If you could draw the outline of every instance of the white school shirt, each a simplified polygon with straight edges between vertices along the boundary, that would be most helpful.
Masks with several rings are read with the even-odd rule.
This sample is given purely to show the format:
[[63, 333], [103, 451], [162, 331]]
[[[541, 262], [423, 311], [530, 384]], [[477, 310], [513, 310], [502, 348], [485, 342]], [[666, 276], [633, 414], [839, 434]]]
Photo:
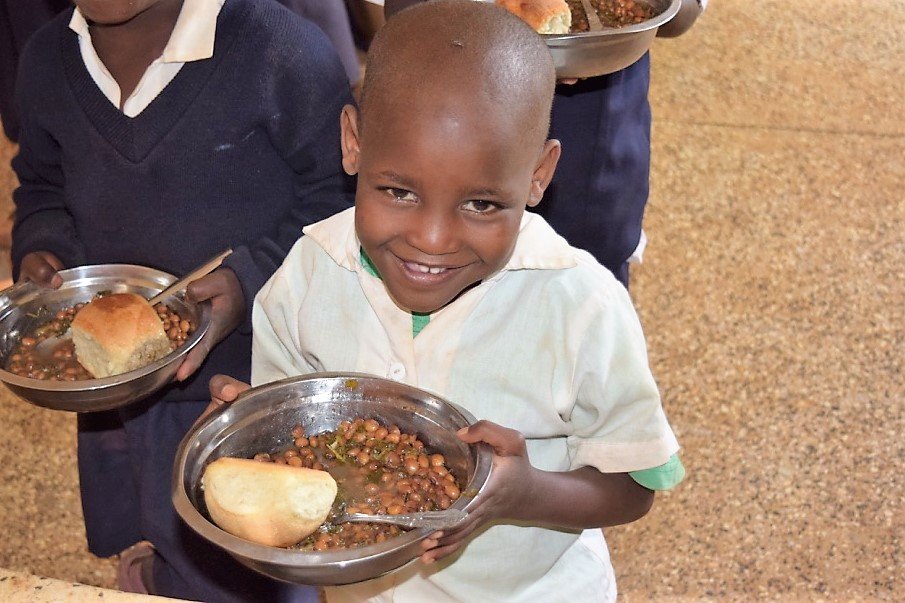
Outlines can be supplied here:
[[[426, 389], [466, 408], [476, 416], [523, 432], [533, 466], [549, 471], [565, 471], [589, 465], [605, 472], [629, 472], [663, 465], [679, 448], [666, 419], [650, 369], [642, 330], [625, 288], [586, 252], [571, 247], [538, 215], [525, 212], [514, 253], [503, 269], [435, 313], [417, 337], [413, 337], [411, 314], [394, 305], [381, 280], [363, 268], [352, 208], [306, 228], [284, 262], [256, 296], [253, 311], [252, 383], [256, 385], [314, 371], [368, 372]], [[611, 601], [615, 596], [614, 578], [600, 530], [563, 531], [498, 524], [473, 537], [461, 554], [427, 566], [416, 562], [386, 576], [359, 584], [325, 589], [329, 601], [395, 601], [415, 603], [453, 601]]]
[[[122, 112], [129, 117], [136, 117], [159, 95], [178, 73], [185, 63], [213, 57], [217, 18], [225, 0], [184, 0], [179, 16], [163, 53], [149, 65], [135, 89], [123, 105]], [[107, 99], [119, 110], [121, 100], [121, 91], [118, 84], [97, 55], [91, 40], [89, 25], [77, 6], [70, 20], [69, 28], [78, 35], [81, 57], [91, 77]]]

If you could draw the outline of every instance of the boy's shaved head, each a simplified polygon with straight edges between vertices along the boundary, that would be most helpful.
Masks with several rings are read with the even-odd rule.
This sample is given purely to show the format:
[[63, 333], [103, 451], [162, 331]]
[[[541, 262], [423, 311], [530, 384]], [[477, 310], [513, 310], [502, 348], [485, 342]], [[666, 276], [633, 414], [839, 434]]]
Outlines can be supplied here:
[[407, 9], [394, 16], [378, 33], [369, 49], [361, 97], [361, 128], [365, 129], [369, 113], [376, 107], [423, 111], [433, 109], [439, 115], [455, 109], [458, 104], [465, 103], [489, 119], [508, 122], [524, 131], [526, 140], [541, 145], [547, 136], [555, 82], [555, 71], [551, 55], [541, 37], [519, 18], [493, 4], [468, 0], [433, 0]]
[[561, 151], [558, 141], [547, 139], [555, 80], [553, 61], [541, 37], [514, 15], [497, 5], [469, 0], [433, 0], [397, 13], [376, 36], [369, 53], [359, 109], [346, 105], [341, 116], [343, 164], [348, 174], [357, 174], [355, 230], [363, 252], [369, 258], [394, 302], [405, 311], [429, 313], [445, 306], [466, 291], [504, 268], [515, 248], [526, 207], [538, 204], [551, 180]]

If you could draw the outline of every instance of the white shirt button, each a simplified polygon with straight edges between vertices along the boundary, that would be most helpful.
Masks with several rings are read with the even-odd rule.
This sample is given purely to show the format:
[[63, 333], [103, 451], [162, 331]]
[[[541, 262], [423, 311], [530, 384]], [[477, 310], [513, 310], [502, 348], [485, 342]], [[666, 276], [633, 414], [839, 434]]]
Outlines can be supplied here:
[[406, 374], [406, 369], [402, 363], [391, 363], [389, 370], [389, 377], [395, 380], [400, 380], [404, 378]]

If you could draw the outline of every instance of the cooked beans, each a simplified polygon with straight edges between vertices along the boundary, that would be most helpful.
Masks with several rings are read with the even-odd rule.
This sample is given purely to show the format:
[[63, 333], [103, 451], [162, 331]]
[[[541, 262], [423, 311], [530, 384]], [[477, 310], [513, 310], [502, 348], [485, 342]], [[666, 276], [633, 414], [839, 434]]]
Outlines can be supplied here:
[[[80, 364], [75, 357], [74, 345], [71, 339], [64, 339], [49, 352], [38, 353], [35, 348], [41, 342], [50, 337], [64, 334], [68, 329], [77, 312], [87, 304], [80, 303], [58, 311], [50, 321], [35, 328], [32, 333], [21, 337], [8, 359], [6, 370], [18, 376], [41, 380], [58, 381], [76, 381], [92, 379], [93, 375]], [[156, 304], [155, 309], [170, 342], [170, 346], [173, 351], [183, 344], [194, 330], [194, 325], [163, 304]]]
[[294, 547], [304, 550], [323, 550], [354, 547], [377, 543], [402, 533], [400, 526], [362, 523], [331, 523], [335, 518], [346, 512], [360, 512], [374, 514], [398, 514], [447, 509], [461, 494], [460, 486], [445, 464], [443, 454], [425, 452], [423, 443], [413, 434], [403, 434], [396, 425], [383, 426], [375, 419], [356, 418], [339, 424], [336, 430], [308, 436], [300, 425], [290, 430], [294, 446], [276, 453], [261, 452], [254, 456], [254, 460], [299, 466], [328, 471], [338, 483], [338, 495], [327, 521], [313, 534]]
[[645, 2], [637, 2], [633, 0], [589, 0], [599, 16], [603, 26], [616, 28], [638, 23], [653, 18], [653, 8]]
[[[603, 26], [609, 28], [618, 28], [642, 22], [653, 17], [653, 9], [647, 2], [632, 0], [590, 0]], [[589, 31], [589, 25], [587, 15], [582, 4], [581, 0], [566, 0], [572, 14], [571, 32], [584, 32]]]

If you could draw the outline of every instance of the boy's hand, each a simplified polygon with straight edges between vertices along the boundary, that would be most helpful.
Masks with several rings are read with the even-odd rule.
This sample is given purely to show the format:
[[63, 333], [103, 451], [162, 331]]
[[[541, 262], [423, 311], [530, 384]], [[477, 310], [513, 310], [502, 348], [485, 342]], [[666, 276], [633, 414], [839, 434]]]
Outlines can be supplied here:
[[209, 330], [193, 349], [189, 352], [177, 371], [176, 380], [183, 381], [192, 375], [200, 366], [212, 348], [234, 330], [241, 322], [245, 313], [245, 305], [244, 296], [238, 279], [231, 269], [223, 267], [189, 284], [186, 291], [186, 298], [194, 302], [211, 301], [212, 309], [211, 324]]
[[63, 280], [57, 272], [63, 268], [63, 263], [52, 253], [45, 251], [37, 251], [26, 254], [22, 260], [20, 267], [20, 273], [19, 277], [20, 281], [24, 280], [28, 280], [42, 286], [56, 289], [62, 285]]
[[250, 388], [250, 385], [227, 375], [216, 375], [209, 381], [209, 389], [211, 397], [211, 402], [205, 409], [195, 422], [197, 424], [210, 414], [219, 408], [234, 401], [241, 393]]
[[429, 564], [457, 551], [468, 536], [484, 523], [497, 519], [519, 519], [516, 509], [523, 509], [531, 496], [534, 469], [529, 460], [524, 438], [521, 432], [503, 427], [494, 423], [482, 420], [467, 428], [463, 428], [457, 434], [460, 439], [467, 443], [485, 442], [494, 448], [493, 465], [490, 480], [476, 500], [477, 505], [470, 509], [467, 518], [452, 528], [433, 534], [422, 542], [422, 562]]

